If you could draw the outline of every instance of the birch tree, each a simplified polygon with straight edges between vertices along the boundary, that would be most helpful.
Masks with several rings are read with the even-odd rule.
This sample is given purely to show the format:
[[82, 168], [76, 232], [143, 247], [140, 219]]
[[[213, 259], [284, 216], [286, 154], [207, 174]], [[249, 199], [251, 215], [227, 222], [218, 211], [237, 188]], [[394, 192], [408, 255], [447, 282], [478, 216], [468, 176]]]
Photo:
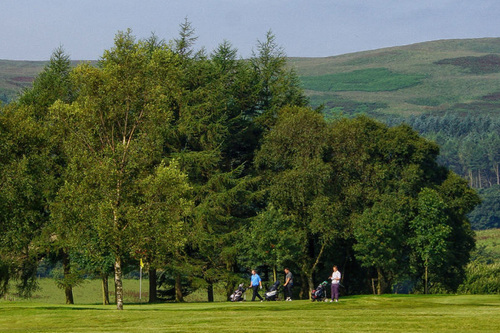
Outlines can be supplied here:
[[133, 218], [137, 201], [137, 188], [139, 183], [153, 172], [154, 166], [161, 162], [165, 137], [172, 120], [172, 106], [179, 96], [179, 73], [176, 66], [178, 57], [163, 43], [156, 43], [152, 46], [147, 40], [136, 42], [130, 31], [117, 33], [113, 47], [105, 52], [96, 68], [85, 63], [72, 70], [72, 81], [79, 93], [78, 98], [71, 104], [56, 102], [52, 108], [53, 118], [66, 130], [65, 150], [70, 158], [69, 164], [72, 169], [73, 177], [87, 191], [79, 191], [88, 198], [87, 207], [95, 213], [95, 217], [92, 221], [100, 239], [106, 243], [114, 258], [114, 274], [117, 309], [123, 309], [122, 269], [126, 255], [132, 243], [138, 241], [137, 227], [133, 225], [138, 221]]

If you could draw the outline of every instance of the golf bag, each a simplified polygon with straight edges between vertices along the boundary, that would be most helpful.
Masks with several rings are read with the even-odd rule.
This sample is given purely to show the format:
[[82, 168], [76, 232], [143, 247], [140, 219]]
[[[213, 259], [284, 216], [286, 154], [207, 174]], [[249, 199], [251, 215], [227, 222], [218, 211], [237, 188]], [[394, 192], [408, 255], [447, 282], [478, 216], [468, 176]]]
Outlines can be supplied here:
[[265, 294], [265, 299], [268, 301], [276, 301], [278, 297], [278, 292], [280, 281], [278, 280], [271, 286]]
[[241, 283], [238, 287], [233, 293], [230, 297], [231, 302], [234, 302], [243, 301], [243, 293], [245, 292], [246, 288], [245, 288], [243, 283]]
[[326, 298], [326, 286], [328, 285], [328, 281], [324, 281], [318, 285], [316, 289], [312, 290], [311, 295], [311, 299], [313, 302], [316, 301], [324, 301]]

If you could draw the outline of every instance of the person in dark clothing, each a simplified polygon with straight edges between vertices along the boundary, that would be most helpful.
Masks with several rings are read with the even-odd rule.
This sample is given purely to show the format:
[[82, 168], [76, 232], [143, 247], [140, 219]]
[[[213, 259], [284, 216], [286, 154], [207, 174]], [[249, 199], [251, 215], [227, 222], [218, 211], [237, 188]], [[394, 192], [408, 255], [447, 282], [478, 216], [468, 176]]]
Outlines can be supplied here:
[[259, 294], [258, 292], [259, 286], [261, 290], [262, 289], [262, 285], [260, 276], [257, 274], [255, 270], [252, 270], [251, 282], [250, 286], [253, 290], [252, 302], [253, 301], [254, 301], [257, 296], [261, 301], [262, 303], [263, 299]]
[[293, 279], [293, 275], [289, 269], [285, 267], [284, 271], [286, 275], [285, 278], [285, 282], [283, 286], [285, 287], [285, 293], [286, 301], [292, 301], [292, 295]]

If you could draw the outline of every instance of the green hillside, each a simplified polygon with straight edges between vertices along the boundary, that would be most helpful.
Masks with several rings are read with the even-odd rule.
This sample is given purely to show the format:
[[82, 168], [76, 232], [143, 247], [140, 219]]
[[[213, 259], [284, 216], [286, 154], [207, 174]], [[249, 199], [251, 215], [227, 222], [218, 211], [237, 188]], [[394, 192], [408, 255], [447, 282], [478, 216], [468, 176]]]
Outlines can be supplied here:
[[476, 239], [478, 247], [483, 247], [491, 256], [495, 258], [497, 262], [500, 262], [500, 229], [490, 229], [488, 230], [484, 230], [476, 231]]
[[301, 78], [313, 105], [325, 104], [327, 111], [343, 111], [344, 113], [371, 112], [407, 115], [428, 112], [441, 112], [451, 110], [463, 110], [487, 113], [500, 111], [500, 38], [485, 38], [481, 39], [444, 40], [349, 54], [324, 58], [291, 58], [290, 62]]
[[[34, 79], [43, 69], [48, 62], [49, 61], [21, 61], [1, 60], [0, 58], [0, 102], [5, 103], [15, 100], [20, 92], [24, 89], [31, 86]], [[82, 61], [71, 61], [75, 66]]]
[[[327, 111], [342, 111], [346, 113], [371, 112], [397, 114], [418, 114], [431, 111], [464, 110], [472, 110], [478, 112], [488, 112], [500, 110], [500, 38], [484, 38], [480, 39], [446, 40], [427, 42], [409, 45], [321, 58], [289, 58], [290, 65], [295, 68], [302, 81], [313, 106], [325, 104]], [[23, 87], [29, 86], [33, 78], [44, 66], [45, 62], [12, 61], [0, 60], [0, 99], [6, 102], [12, 100]]]
[[42, 70], [46, 63], [39, 61], [18, 61], [0, 60], [0, 100], [4, 103], [8, 102], [16, 98], [17, 94], [24, 88], [30, 86], [35, 76]]

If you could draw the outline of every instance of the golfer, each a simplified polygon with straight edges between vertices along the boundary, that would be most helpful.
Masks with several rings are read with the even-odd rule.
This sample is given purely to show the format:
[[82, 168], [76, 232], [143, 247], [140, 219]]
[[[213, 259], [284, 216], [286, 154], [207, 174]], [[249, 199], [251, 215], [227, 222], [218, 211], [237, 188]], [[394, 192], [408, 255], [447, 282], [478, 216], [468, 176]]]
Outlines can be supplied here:
[[285, 268], [284, 271], [286, 275], [285, 280], [285, 282], [283, 286], [285, 287], [285, 291], [286, 301], [292, 301], [292, 295], [293, 279], [293, 275], [291, 271], [287, 268]]
[[331, 298], [330, 302], [334, 302], [332, 301], [338, 302], [339, 296], [339, 287], [341, 278], [341, 274], [338, 270], [337, 266], [333, 266], [333, 272], [331, 276], [328, 278], [332, 280], [331, 285]]
[[254, 290], [253, 291], [252, 301], [254, 301], [257, 296], [259, 298], [262, 303], [263, 299], [259, 294], [258, 292], [259, 286], [261, 290], [262, 289], [262, 285], [260, 276], [257, 274], [255, 270], [252, 270], [251, 283], [249, 287], [250, 287]]

